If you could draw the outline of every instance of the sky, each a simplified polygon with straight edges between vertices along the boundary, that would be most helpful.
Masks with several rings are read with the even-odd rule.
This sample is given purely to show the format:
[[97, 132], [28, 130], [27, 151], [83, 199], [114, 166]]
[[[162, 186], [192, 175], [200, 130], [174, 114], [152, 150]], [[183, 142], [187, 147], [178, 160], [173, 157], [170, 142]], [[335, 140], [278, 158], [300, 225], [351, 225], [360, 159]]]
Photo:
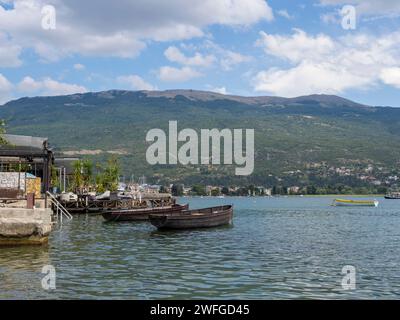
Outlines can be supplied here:
[[72, 0], [0, 0], [0, 104], [19, 97], [68, 94], [115, 89], [134, 90], [196, 89], [236, 95], [255, 96], [265, 95], [291, 97], [312, 94], [334, 94], [368, 105], [400, 107], [400, 1], [396, 0], [147, 0], [90, 1]]

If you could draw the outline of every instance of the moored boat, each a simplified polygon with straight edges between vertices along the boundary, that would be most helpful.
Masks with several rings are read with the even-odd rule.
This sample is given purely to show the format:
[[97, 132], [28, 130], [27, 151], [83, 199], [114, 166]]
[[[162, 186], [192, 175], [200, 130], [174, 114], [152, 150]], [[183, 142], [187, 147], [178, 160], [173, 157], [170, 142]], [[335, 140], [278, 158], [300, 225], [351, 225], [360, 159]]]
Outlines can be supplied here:
[[159, 229], [180, 229], [203, 228], [207, 228], [220, 226], [230, 224], [232, 223], [233, 215], [233, 205], [225, 205], [221, 206], [201, 209], [183, 211], [176, 215], [166, 214], [151, 214], [149, 217], [150, 223]]
[[108, 221], [145, 221], [149, 219], [149, 214], [176, 214], [188, 209], [190, 205], [186, 204], [182, 205], [178, 204], [172, 204], [174, 205], [155, 207], [132, 208], [126, 209], [111, 209], [105, 210], [101, 213], [104, 219]]
[[386, 195], [385, 196], [384, 198], [387, 199], [400, 199], [400, 192], [391, 192]]
[[360, 200], [340, 199], [335, 199], [332, 204], [332, 206], [360, 206], [377, 207], [379, 204], [380, 203], [376, 200]]

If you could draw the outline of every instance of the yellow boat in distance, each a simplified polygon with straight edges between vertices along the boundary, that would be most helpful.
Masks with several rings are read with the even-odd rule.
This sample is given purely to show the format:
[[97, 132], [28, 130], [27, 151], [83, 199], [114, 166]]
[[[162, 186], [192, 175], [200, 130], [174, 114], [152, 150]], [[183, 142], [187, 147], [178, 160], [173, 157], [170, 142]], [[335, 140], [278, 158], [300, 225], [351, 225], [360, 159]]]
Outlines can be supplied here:
[[332, 206], [363, 206], [374, 207], [378, 207], [379, 203], [379, 201], [375, 200], [357, 200], [339, 199], [335, 199], [332, 204]]

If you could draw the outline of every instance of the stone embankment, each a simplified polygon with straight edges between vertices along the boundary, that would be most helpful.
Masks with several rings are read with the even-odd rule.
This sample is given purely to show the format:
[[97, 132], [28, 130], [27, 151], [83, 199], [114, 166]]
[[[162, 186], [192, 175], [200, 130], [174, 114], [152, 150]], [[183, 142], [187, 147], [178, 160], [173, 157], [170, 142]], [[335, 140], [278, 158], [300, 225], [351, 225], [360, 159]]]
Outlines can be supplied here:
[[0, 245], [26, 245], [43, 244], [47, 243], [49, 235], [52, 229], [52, 212], [50, 208], [38, 208], [32, 209], [22, 208], [0, 207]]

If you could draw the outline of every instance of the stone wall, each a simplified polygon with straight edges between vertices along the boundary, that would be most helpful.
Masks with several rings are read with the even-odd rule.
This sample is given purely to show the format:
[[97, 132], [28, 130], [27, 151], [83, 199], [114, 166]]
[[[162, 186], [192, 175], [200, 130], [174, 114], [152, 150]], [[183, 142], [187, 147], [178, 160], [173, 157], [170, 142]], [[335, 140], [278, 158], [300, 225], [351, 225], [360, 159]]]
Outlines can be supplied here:
[[0, 190], [18, 190], [18, 186], [22, 194], [29, 193], [34, 193], [36, 198], [41, 198], [41, 178], [37, 177], [36, 178], [26, 177], [24, 172], [19, 173], [17, 172], [0, 172]]
[[23, 172], [0, 172], [0, 189], [18, 189], [18, 185], [20, 190], [25, 191], [25, 173]]
[[52, 211], [50, 208], [44, 209], [33, 209], [11, 208], [0, 208], [0, 245], [14, 245], [37, 244], [42, 244], [48, 242], [48, 237], [52, 229]]

